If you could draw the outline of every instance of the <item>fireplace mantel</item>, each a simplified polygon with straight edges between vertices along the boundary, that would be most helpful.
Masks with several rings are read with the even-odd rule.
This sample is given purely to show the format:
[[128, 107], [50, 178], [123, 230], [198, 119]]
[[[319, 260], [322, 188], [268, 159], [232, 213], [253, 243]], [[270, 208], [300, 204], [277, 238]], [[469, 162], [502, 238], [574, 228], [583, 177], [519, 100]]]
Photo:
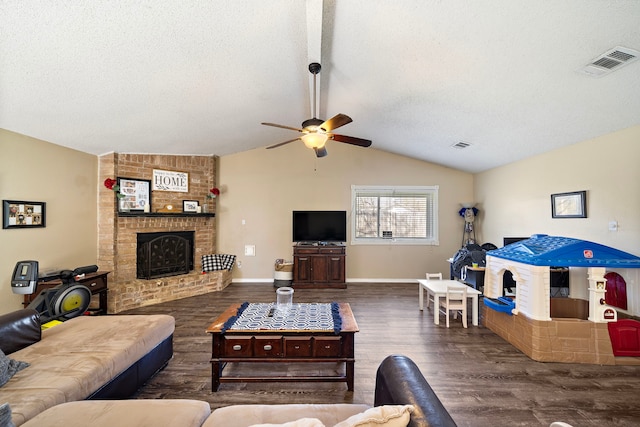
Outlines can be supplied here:
[[131, 212], [118, 212], [118, 217], [200, 217], [211, 218], [215, 217], [215, 213], [187, 213], [183, 212], [169, 213], [159, 213]]

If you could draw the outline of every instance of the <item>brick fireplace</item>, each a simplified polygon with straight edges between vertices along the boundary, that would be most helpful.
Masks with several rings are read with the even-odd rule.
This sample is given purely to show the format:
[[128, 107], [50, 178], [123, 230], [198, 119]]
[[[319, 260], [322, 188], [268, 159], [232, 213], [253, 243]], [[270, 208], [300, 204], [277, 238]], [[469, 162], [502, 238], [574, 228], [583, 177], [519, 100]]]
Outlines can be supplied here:
[[[124, 177], [152, 180], [153, 169], [187, 172], [189, 176], [189, 193], [153, 191], [151, 215], [118, 215], [114, 193], [101, 185], [99, 189], [99, 236], [98, 265], [101, 271], [110, 271], [108, 278], [109, 289], [108, 298], [110, 314], [134, 308], [222, 290], [231, 282], [231, 272], [225, 271], [201, 274], [201, 255], [216, 253], [216, 224], [215, 217], [155, 212], [169, 203], [181, 210], [183, 200], [198, 200], [201, 205], [208, 203], [209, 211], [215, 213], [215, 199], [206, 199], [207, 190], [215, 186], [216, 160], [215, 156], [181, 156], [110, 153], [99, 158], [100, 184], [107, 178]], [[162, 233], [167, 232], [193, 232], [193, 269], [190, 273], [147, 279], [137, 279], [136, 251], [138, 233]]]

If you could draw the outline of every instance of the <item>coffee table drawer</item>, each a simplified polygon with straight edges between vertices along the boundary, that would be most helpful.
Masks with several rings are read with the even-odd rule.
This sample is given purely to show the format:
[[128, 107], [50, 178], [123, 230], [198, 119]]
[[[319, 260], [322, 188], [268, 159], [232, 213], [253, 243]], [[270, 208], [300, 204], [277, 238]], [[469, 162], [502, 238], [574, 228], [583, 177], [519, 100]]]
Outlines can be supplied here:
[[311, 346], [312, 342], [310, 337], [284, 337], [285, 345], [285, 357], [309, 357], [312, 355]]
[[256, 336], [253, 347], [255, 352], [253, 352], [255, 357], [283, 357], [282, 344], [282, 336]]
[[252, 337], [234, 336], [226, 336], [224, 339], [224, 355], [227, 357], [253, 357], [253, 345]]
[[341, 337], [314, 337], [314, 357], [340, 357], [342, 352], [342, 341]]

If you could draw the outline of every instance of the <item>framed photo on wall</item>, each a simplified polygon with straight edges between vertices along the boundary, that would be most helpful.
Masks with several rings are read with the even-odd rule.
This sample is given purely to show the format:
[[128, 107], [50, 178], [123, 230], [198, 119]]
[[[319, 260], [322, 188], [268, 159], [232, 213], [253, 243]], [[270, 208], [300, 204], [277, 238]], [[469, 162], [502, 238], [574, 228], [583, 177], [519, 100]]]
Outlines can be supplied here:
[[123, 196], [118, 199], [118, 212], [144, 212], [146, 206], [151, 206], [151, 180], [118, 177], [117, 179], [119, 188], [119, 193]]
[[3, 229], [16, 228], [29, 228], [46, 227], [46, 203], [44, 202], [21, 201], [7, 200], [3, 200]]
[[572, 192], [553, 194], [551, 196], [552, 218], [587, 218], [586, 191], [575, 191], [577, 192]]

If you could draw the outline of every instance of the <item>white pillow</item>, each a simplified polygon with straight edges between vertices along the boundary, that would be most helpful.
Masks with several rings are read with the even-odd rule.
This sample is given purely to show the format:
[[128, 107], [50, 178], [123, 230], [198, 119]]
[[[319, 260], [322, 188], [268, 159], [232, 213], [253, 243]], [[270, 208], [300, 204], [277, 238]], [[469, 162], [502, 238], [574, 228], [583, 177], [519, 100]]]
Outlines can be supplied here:
[[303, 418], [298, 420], [289, 422], [282, 424], [256, 424], [249, 427], [325, 427], [323, 423], [319, 419], [313, 418]]
[[410, 420], [410, 416], [414, 409], [413, 405], [385, 405], [371, 408], [359, 414], [354, 415], [335, 425], [334, 427], [406, 427]]

